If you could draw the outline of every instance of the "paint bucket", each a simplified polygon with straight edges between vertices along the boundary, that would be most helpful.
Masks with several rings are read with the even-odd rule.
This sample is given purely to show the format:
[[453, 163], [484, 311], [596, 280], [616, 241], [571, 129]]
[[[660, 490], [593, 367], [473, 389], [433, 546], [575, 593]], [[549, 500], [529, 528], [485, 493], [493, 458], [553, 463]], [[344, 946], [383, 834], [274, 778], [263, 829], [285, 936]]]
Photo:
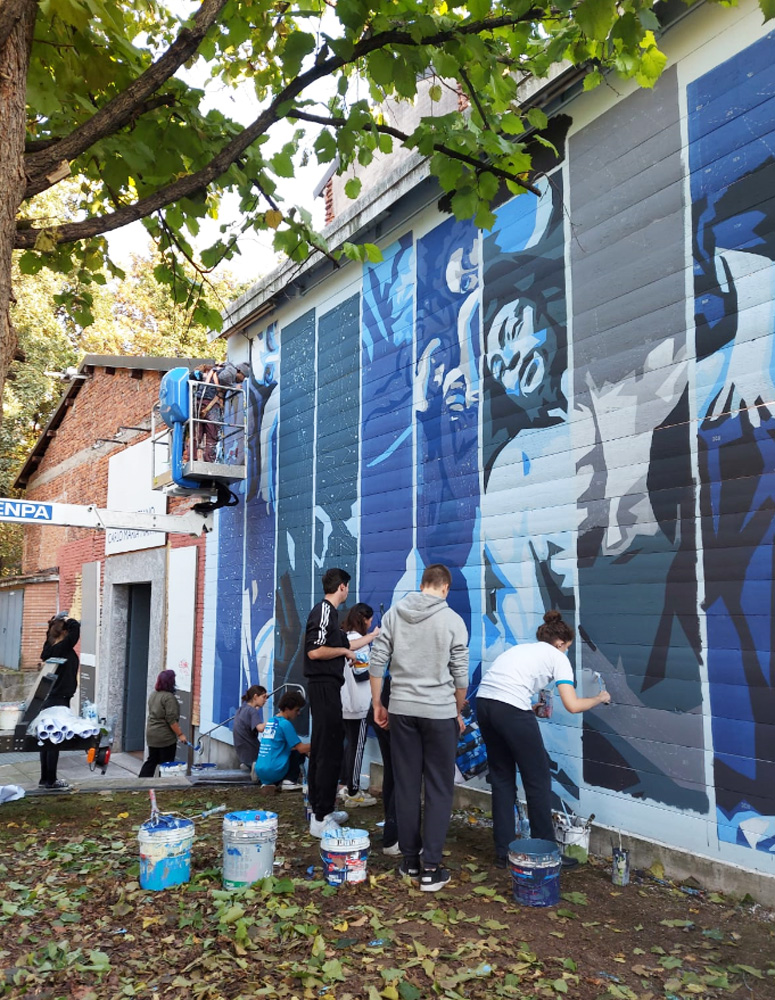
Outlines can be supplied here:
[[22, 704], [9, 702], [10, 703], [0, 703], [0, 730], [13, 730], [17, 725], [22, 708]]
[[277, 813], [260, 810], [229, 812], [223, 819], [223, 884], [225, 889], [234, 889], [246, 887], [272, 874], [278, 823]]
[[186, 763], [174, 761], [159, 764], [159, 777], [166, 778], [174, 777], [175, 778], [186, 776], [187, 767]]
[[199, 775], [211, 773], [218, 765], [214, 762], [202, 762], [193, 764], [191, 770], [193, 775]]
[[524, 906], [545, 907], [558, 903], [560, 898], [560, 879], [561, 861], [558, 847], [554, 842], [540, 839], [518, 839], [509, 844], [509, 865], [512, 877], [513, 893], [515, 900]]
[[324, 876], [330, 885], [337, 886], [347, 883], [356, 883], [365, 882], [367, 875], [367, 866], [370, 844], [368, 832], [362, 829], [344, 828], [336, 828], [325, 833], [321, 839], [321, 849], [320, 854], [323, 864]]
[[189, 820], [169, 815], [160, 815], [144, 823], [140, 828], [138, 835], [140, 862], [140, 884], [142, 888], [157, 891], [188, 882], [190, 878], [191, 848], [194, 837], [194, 824]]
[[586, 863], [588, 859], [591, 825], [591, 819], [585, 819], [578, 816], [555, 812], [552, 814], [555, 837], [562, 853], [576, 859], [582, 863]]
[[629, 849], [620, 848], [613, 848], [612, 883], [617, 886], [626, 886], [629, 884], [630, 870]]

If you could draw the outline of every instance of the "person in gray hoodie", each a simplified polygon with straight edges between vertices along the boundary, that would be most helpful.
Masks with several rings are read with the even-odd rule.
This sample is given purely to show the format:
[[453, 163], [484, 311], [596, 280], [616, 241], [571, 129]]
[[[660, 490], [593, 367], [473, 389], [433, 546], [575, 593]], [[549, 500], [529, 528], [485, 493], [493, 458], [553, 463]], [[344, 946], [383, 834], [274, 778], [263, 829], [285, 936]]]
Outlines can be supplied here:
[[[457, 740], [462, 727], [460, 716], [468, 685], [468, 634], [462, 618], [446, 602], [452, 579], [447, 567], [437, 564], [425, 568], [419, 592], [405, 596], [383, 616], [380, 635], [374, 641], [369, 662], [375, 724], [390, 729], [392, 762], [395, 781], [395, 804], [399, 843], [403, 859], [399, 872], [419, 882], [422, 891], [437, 891], [450, 880], [449, 872], [440, 865], [452, 807]], [[389, 664], [391, 679], [389, 714], [381, 702], [382, 678]], [[421, 798], [423, 783], [425, 788], [425, 810], [423, 822]]]

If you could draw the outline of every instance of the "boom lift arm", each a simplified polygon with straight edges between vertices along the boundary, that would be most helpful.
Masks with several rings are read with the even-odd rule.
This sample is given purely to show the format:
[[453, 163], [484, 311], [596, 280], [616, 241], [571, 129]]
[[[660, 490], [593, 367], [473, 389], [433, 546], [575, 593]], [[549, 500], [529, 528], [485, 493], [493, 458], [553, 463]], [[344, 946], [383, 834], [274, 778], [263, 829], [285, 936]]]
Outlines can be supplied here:
[[131, 512], [102, 509], [93, 504], [79, 505], [54, 502], [48, 503], [18, 499], [0, 498], [0, 522], [13, 522], [31, 525], [42, 524], [84, 527], [100, 530], [115, 529], [161, 532], [199, 536], [212, 530], [212, 511], [193, 509], [180, 515], [159, 514], [148, 512]]

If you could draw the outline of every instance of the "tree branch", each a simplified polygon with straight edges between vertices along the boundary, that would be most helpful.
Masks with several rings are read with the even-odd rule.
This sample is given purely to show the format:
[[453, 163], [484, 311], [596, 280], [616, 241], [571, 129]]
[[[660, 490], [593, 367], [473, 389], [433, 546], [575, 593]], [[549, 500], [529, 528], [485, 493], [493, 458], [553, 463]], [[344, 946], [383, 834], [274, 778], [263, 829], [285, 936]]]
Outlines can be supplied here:
[[[521, 177], [481, 160], [458, 151], [441, 143], [434, 143], [433, 147], [434, 151], [442, 153], [452, 159], [458, 160], [473, 168], [477, 174], [490, 173], [503, 180], [518, 184], [526, 190], [540, 198], [541, 191]], [[289, 111], [287, 117], [304, 120], [313, 123], [340, 128], [347, 124], [347, 119], [314, 115], [294, 109]], [[391, 126], [383, 125], [370, 121], [362, 127], [365, 132], [375, 130], [381, 133], [389, 135], [407, 144], [409, 143], [410, 136]]]
[[0, 50], [2, 50], [7, 42], [14, 27], [25, 14], [26, 10], [31, 7], [36, 7], [38, 0], [0, 0]]
[[[441, 45], [462, 34], [477, 34], [536, 19], [541, 11], [532, 9], [519, 16], [503, 16], [485, 19], [434, 33], [417, 41], [407, 32], [394, 29], [360, 40], [348, 58], [332, 56], [299, 75], [282, 90], [252, 124], [248, 126], [203, 167], [130, 205], [125, 206], [110, 214], [52, 228], [47, 232], [59, 242], [73, 242], [116, 230], [150, 215], [168, 205], [199, 192], [227, 170], [251, 144], [280, 119], [289, 117], [289, 111], [278, 114], [278, 109], [294, 99], [313, 83], [387, 45], [398, 44], [412, 47]], [[16, 233], [14, 249], [33, 249], [40, 230], [29, 230]], [[466, 162], [480, 170], [485, 169], [481, 162], [467, 157]], [[488, 170], [511, 181], [516, 180], [510, 174]], [[520, 181], [516, 182], [537, 195], [538, 190]], [[463, 160], [464, 155], [451, 150], [449, 154]], [[226, 0], [211, 0], [222, 5]]]
[[210, 28], [216, 21], [228, 0], [204, 0], [194, 17], [192, 27], [184, 27], [165, 53], [131, 84], [94, 114], [89, 120], [52, 146], [42, 151], [33, 153], [26, 158], [25, 168], [29, 181], [25, 196], [28, 198], [52, 186], [46, 177], [61, 161], [72, 161], [99, 140], [116, 132], [154, 105], [145, 103], [196, 51]]

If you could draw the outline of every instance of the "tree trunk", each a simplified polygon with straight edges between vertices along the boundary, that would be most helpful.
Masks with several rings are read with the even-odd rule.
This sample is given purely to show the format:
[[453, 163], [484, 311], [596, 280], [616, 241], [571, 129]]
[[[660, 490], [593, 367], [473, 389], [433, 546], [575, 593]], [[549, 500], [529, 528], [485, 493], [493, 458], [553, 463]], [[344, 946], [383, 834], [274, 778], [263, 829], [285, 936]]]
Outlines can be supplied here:
[[37, 0], [0, 0], [0, 17], [4, 29], [0, 38], [0, 135], [3, 139], [0, 149], [0, 413], [5, 379], [17, 348], [17, 335], [10, 318], [10, 307], [13, 297], [11, 279], [12, 259], [17, 213], [25, 192], [24, 151], [26, 120], [26, 84], [33, 29], [37, 12]]

